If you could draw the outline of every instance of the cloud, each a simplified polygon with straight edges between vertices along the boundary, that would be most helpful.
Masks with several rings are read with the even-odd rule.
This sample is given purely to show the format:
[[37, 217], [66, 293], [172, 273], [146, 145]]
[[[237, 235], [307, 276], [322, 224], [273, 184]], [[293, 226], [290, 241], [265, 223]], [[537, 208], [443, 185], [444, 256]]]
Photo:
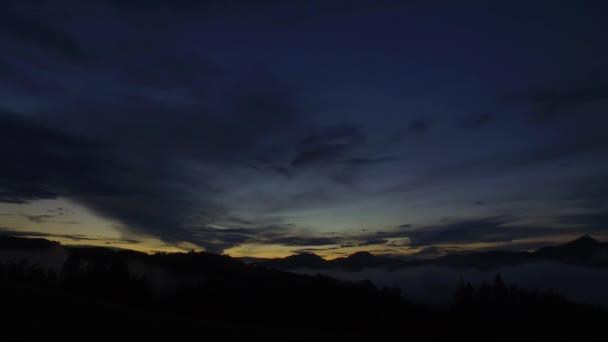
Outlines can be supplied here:
[[55, 217], [56, 216], [50, 215], [22, 215], [25, 217], [31, 222], [36, 223], [44, 223], [49, 222], [49, 219], [51, 219]]
[[358, 246], [363, 247], [363, 246], [382, 245], [388, 243], [388, 240], [384, 239], [377, 239], [373, 240], [370, 240], [359, 243]]
[[[340, 249], [342, 247], [329, 247], [325, 248], [306, 248], [291, 250], [290, 252], [294, 254], [300, 254], [307, 253], [314, 254], [318, 252], [321, 252]], [[343, 254], [339, 252], [335, 254]]]
[[584, 213], [578, 214], [562, 215], [558, 217], [559, 222], [567, 224], [576, 225], [585, 225], [583, 229], [587, 229], [591, 231], [608, 231], [608, 209], [604, 208], [598, 211], [592, 211]]
[[360, 166], [364, 166], [382, 164], [392, 162], [397, 160], [396, 158], [386, 157], [352, 157], [353, 158], [348, 158], [344, 161], [346, 164]]
[[340, 239], [325, 237], [312, 237], [290, 236], [276, 238], [267, 242], [289, 246], [324, 246], [340, 244]]
[[8, 228], [0, 227], [0, 234], [7, 236], [17, 237], [34, 238], [32, 237], [50, 239], [57, 238], [61, 238], [70, 240], [75, 241], [97, 241], [115, 243], [119, 243], [138, 244], [142, 242], [136, 239], [122, 238], [118, 239], [114, 238], [96, 237], [92, 237], [87, 235], [77, 234], [58, 234], [41, 232], [27, 231], [16, 230]]
[[429, 120], [423, 119], [416, 119], [411, 122], [408, 127], [408, 131], [420, 135], [425, 133], [429, 130], [431, 126], [431, 122]]
[[131, 13], [147, 15], [160, 12], [181, 15], [195, 15], [206, 20], [210, 20], [232, 16], [246, 16], [263, 15], [270, 16], [270, 23], [293, 26], [331, 17], [389, 9], [395, 9], [408, 5], [414, 1], [394, 0], [378, 0], [373, 2], [357, 0], [338, 0], [329, 2], [321, 0], [293, 1], [288, 4], [280, 0], [267, 0], [261, 1], [235, 0], [227, 2], [221, 1], [205, 1], [179, 0], [168, 2], [160, 0], [135, 0], [126, 2], [118, 0], [103, 0], [121, 11], [130, 11]]
[[456, 221], [441, 225], [429, 226], [407, 233], [410, 240], [409, 245], [413, 247], [444, 244], [463, 245], [474, 243], [508, 243], [518, 240], [529, 238], [548, 238], [565, 234], [572, 235], [590, 235], [607, 232], [608, 215], [604, 212], [590, 212], [585, 214], [575, 215], [566, 215], [553, 217], [554, 221], [562, 226], [566, 224], [572, 224], [572, 227], [565, 228], [557, 228], [551, 224], [541, 225], [518, 225], [515, 219], [507, 216], [495, 216]]
[[[208, 185], [199, 177], [191, 178], [187, 164], [238, 165], [241, 160], [256, 160], [260, 154], [267, 152], [266, 145], [282, 133], [268, 134], [289, 127], [295, 114], [290, 104], [263, 79], [257, 79], [255, 87], [244, 87], [237, 82], [225, 97], [224, 107], [216, 110], [225, 113], [220, 116], [205, 113], [201, 108], [178, 108], [174, 111], [145, 101], [134, 104], [121, 104], [103, 107], [88, 103], [79, 104], [73, 110], [41, 115], [35, 117], [0, 112], [0, 146], [3, 156], [7, 161], [0, 170], [0, 202], [23, 203], [43, 199], [68, 198], [86, 206], [99, 215], [118, 220], [127, 230], [155, 235], [170, 243], [184, 241], [197, 242], [186, 224], [195, 216], [199, 216], [201, 221], [209, 222], [225, 214], [226, 210], [211, 198], [221, 190]], [[70, 130], [84, 132], [95, 139], [69, 132]], [[55, 122], [64, 122], [63, 128], [55, 127]]]
[[402, 224], [404, 225], [400, 225], [399, 228], [410, 228], [414, 225], [410, 224]]
[[442, 256], [446, 254], [446, 250], [442, 248], [435, 246], [429, 246], [422, 249], [418, 252], [411, 255], [413, 257], [423, 258], [428, 259], [434, 259], [438, 257]]
[[467, 126], [469, 126], [473, 128], [479, 128], [485, 126], [490, 123], [493, 119], [493, 118], [492, 114], [488, 113], [483, 113], [473, 117], [468, 120], [467, 121]]
[[9, 1], [4, 2], [0, 10], [0, 35], [17, 41], [26, 44], [72, 59], [80, 59], [84, 54], [81, 46], [74, 38], [68, 34], [60, 27], [56, 23], [61, 21], [50, 22], [48, 18], [59, 14], [54, 6], [41, 2], [35, 4], [24, 1]]
[[321, 237], [303, 234], [295, 235], [292, 226], [288, 224], [279, 225], [257, 226], [253, 226], [249, 228], [228, 228], [200, 227], [193, 231], [192, 239], [207, 251], [217, 253], [221, 253], [226, 249], [246, 243], [265, 244], [288, 246], [294, 247], [327, 246], [332, 246], [326, 248], [332, 248], [344, 241], [345, 237]]
[[531, 111], [530, 116], [532, 122], [544, 122], [553, 118], [564, 115], [576, 115], [580, 114], [576, 109], [582, 105], [608, 100], [608, 84], [605, 71], [601, 70], [595, 72], [591, 72], [578, 78], [562, 84], [532, 88], [518, 92], [505, 96], [499, 100], [499, 103], [507, 106], [522, 105], [529, 107]]
[[86, 139], [58, 131], [43, 123], [10, 113], [0, 113], [0, 141], [4, 148], [0, 148], [7, 161], [0, 169], [0, 202], [17, 203], [24, 203], [32, 200], [45, 199], [55, 199], [61, 194], [71, 193], [75, 194], [81, 191], [89, 193], [114, 191], [110, 185], [101, 184], [92, 178], [108, 168], [113, 166], [111, 160], [104, 164], [104, 153], [99, 146]]
[[558, 140], [518, 148], [508, 151], [495, 153], [480, 157], [455, 162], [428, 170], [423, 174], [388, 188], [388, 192], [407, 192], [459, 181], [477, 181], [485, 177], [494, 178], [520, 170], [533, 167], [551, 164], [558, 166], [564, 160], [568, 160], [585, 155], [597, 153], [599, 158], [608, 146], [608, 138], [601, 130], [596, 127], [588, 129], [572, 131]]
[[296, 153], [290, 163], [291, 168], [297, 168], [324, 162], [330, 162], [345, 157], [366, 141], [366, 136], [356, 124], [350, 123], [344, 123], [339, 125], [324, 128], [306, 137], [299, 142]]
[[508, 218], [500, 216], [492, 217], [467, 220], [455, 222], [444, 225], [432, 227], [427, 227], [414, 231], [407, 232], [411, 246], [424, 246], [442, 244], [463, 244], [477, 242], [509, 242], [519, 236], [526, 236], [531, 233], [531, 229], [506, 227], [505, 225], [511, 221]]
[[389, 144], [398, 143], [412, 136], [421, 136], [427, 133], [431, 129], [432, 125], [432, 121], [427, 118], [419, 118], [410, 121], [405, 127], [401, 127], [396, 130], [389, 138]]

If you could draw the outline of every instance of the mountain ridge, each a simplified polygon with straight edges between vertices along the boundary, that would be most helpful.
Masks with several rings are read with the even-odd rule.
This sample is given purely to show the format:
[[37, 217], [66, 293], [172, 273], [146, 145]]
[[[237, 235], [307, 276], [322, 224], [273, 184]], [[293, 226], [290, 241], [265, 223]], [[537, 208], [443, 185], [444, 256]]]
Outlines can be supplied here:
[[[497, 251], [474, 252], [444, 256], [434, 259], [400, 259], [375, 255], [367, 251], [360, 251], [345, 257], [327, 260], [314, 253], [301, 253], [282, 258], [267, 259], [243, 258], [259, 266], [271, 269], [285, 270], [306, 269], [316, 269], [320, 270], [339, 269], [350, 271], [358, 271], [368, 268], [386, 268], [390, 270], [420, 266], [446, 266], [454, 268], [475, 268], [484, 270], [535, 262], [546, 261], [600, 268], [608, 268], [608, 242], [601, 242], [589, 236], [583, 236], [562, 245], [543, 247], [532, 252], [520, 251]], [[91, 247], [76, 247], [64, 246], [56, 242], [39, 238], [28, 238], [4, 236], [0, 236], [0, 250], [9, 251], [13, 250], [36, 251], [54, 248], [60, 246], [72, 252], [80, 253]], [[139, 253], [133, 251], [123, 250], [118, 253], [127, 254]], [[240, 258], [230, 258], [240, 262], [245, 262]], [[103, 249], [106, 247], [96, 247], [96, 249]], [[184, 253], [173, 253], [177, 255]], [[210, 255], [214, 253], [204, 253]]]
[[562, 263], [602, 268], [608, 268], [608, 243], [596, 240], [589, 236], [583, 236], [565, 244], [540, 248], [534, 252], [520, 251], [500, 251], [472, 252], [464, 254], [457, 254], [444, 256], [434, 259], [417, 259], [403, 260], [375, 255], [366, 251], [357, 252], [348, 256], [330, 260], [326, 260], [318, 256], [322, 261], [317, 258], [315, 264], [299, 264], [300, 267], [294, 268], [293, 264], [282, 261], [295, 256], [256, 262], [263, 266], [285, 270], [301, 268], [316, 269], [339, 269], [357, 271], [367, 268], [385, 267], [391, 270], [403, 268], [428, 265], [445, 266], [456, 268], [475, 268], [484, 270], [513, 265], [544, 261], [553, 261]]

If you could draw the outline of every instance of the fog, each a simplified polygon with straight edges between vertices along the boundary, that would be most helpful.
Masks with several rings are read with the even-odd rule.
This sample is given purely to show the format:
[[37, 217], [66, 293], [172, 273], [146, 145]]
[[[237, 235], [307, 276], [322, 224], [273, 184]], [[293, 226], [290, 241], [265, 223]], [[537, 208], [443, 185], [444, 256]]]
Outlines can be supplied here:
[[490, 271], [482, 271], [474, 269], [456, 269], [448, 267], [430, 266], [415, 267], [392, 271], [379, 268], [354, 272], [338, 270], [320, 270], [300, 269], [292, 272], [314, 275], [319, 273], [340, 279], [356, 281], [368, 279], [378, 286], [398, 287], [402, 289], [404, 297], [415, 300], [422, 301], [428, 304], [441, 306], [449, 303], [454, 292], [458, 279], [461, 277], [477, 286], [484, 280], [492, 281], [496, 274], [500, 274], [508, 285], [516, 285], [530, 289], [539, 289], [556, 291], [577, 302], [595, 304], [608, 308], [608, 271], [578, 266], [574, 266], [551, 262], [542, 262], [517, 266], [505, 267]]
[[[406, 268], [394, 271], [390, 271], [383, 268], [367, 269], [360, 271], [299, 269], [291, 272], [311, 275], [322, 274], [340, 279], [354, 281], [369, 280], [380, 287], [401, 287], [404, 297], [432, 305], [443, 306], [450, 302], [458, 280], [461, 277], [477, 286], [484, 280], [492, 281], [496, 274], [500, 274], [508, 285], [515, 285], [530, 289], [554, 290], [579, 303], [598, 304], [608, 309], [608, 270], [596, 269], [579, 266], [567, 265], [554, 262], [538, 262], [524, 265], [505, 267], [489, 271], [482, 271], [475, 269], [458, 269], [442, 266], [426, 266]], [[181, 283], [191, 283], [201, 280], [197, 277], [180, 275], [162, 268], [131, 261], [129, 265], [131, 273], [148, 278], [154, 292], [163, 292], [174, 289]], [[69, 253], [65, 248], [58, 246], [49, 250], [37, 251], [22, 250], [0, 251], [0, 262], [15, 261], [23, 259], [51, 270], [59, 271]]]
[[65, 248], [61, 246], [53, 246], [52, 248], [36, 250], [4, 250], [0, 249], [0, 263], [26, 261], [31, 264], [38, 265], [45, 269], [57, 272], [61, 270], [61, 268], [69, 256], [69, 251]]

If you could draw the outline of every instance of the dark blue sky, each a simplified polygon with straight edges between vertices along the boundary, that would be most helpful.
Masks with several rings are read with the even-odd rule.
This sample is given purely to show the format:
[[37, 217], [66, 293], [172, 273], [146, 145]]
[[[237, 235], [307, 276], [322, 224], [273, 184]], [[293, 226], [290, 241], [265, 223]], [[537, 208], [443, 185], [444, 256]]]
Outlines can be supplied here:
[[440, 252], [481, 248], [526, 248], [583, 234], [605, 236], [608, 219], [608, 134], [608, 56], [606, 8], [602, 1], [422, 1], [128, 1], [4, 1], [0, 10], [0, 147], [5, 158], [0, 173], [0, 227], [8, 234], [52, 237], [67, 243], [113, 244], [146, 250], [195, 245], [210, 251], [265, 256], [309, 251], [333, 257], [363, 249], [386, 254], [410, 254], [431, 249]]

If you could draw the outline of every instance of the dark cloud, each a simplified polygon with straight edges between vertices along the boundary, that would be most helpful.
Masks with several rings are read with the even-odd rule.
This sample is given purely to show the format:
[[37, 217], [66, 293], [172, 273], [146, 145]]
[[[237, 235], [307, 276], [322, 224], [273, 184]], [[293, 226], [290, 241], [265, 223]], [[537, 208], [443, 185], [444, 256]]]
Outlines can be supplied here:
[[374, 165], [378, 164], [382, 164], [395, 161], [397, 160], [396, 158], [386, 157], [377, 157], [373, 158], [367, 157], [369, 158], [363, 157], [353, 157], [351, 158], [347, 158], [344, 162], [347, 164], [361, 166]]
[[586, 177], [582, 179], [578, 179], [565, 184], [564, 185], [566, 192], [562, 199], [576, 203], [582, 207], [593, 210], [604, 210], [608, 201], [608, 177], [602, 175], [598, 177]]
[[389, 137], [388, 141], [389, 145], [394, 143], [398, 143], [413, 136], [421, 136], [427, 133], [431, 129], [432, 125], [432, 121], [427, 118], [419, 118], [410, 121], [405, 127], [400, 127], [395, 130]]
[[446, 250], [442, 248], [435, 246], [428, 246], [415, 253], [410, 256], [415, 257], [427, 259], [434, 259], [438, 257], [442, 256], [446, 254]]
[[[144, 102], [134, 107], [126, 106], [95, 107], [91, 104], [81, 104], [72, 111], [52, 115], [53, 121], [6, 113], [0, 114], [0, 150], [8, 162], [0, 170], [0, 202], [23, 203], [35, 200], [67, 197], [88, 207], [98, 214], [118, 220], [129, 230], [156, 235], [169, 242], [191, 241], [191, 232], [185, 225], [194, 215], [203, 216], [202, 221], [208, 222], [224, 214], [225, 210], [211, 199], [214, 190], [199, 179], [187, 179], [187, 170], [175, 165], [182, 161], [229, 165], [238, 163], [242, 159], [256, 159], [258, 152], [265, 151], [265, 142], [277, 137], [268, 133], [289, 125], [294, 112], [280, 95], [264, 90], [264, 79], [258, 79], [253, 89], [236, 84], [226, 95], [222, 117], [207, 113], [200, 108], [165, 110]], [[86, 131], [96, 138], [86, 138], [68, 131]], [[193, 192], [202, 189], [207, 193], [200, 198], [194, 197]], [[57, 117], [65, 119], [63, 129], [56, 127]], [[82, 112], [88, 112], [90, 116], [82, 117]], [[170, 139], [158, 139], [161, 135]]]
[[448, 244], [493, 243], [510, 243], [514, 240], [529, 238], [547, 238], [566, 234], [575, 235], [592, 235], [596, 233], [605, 233], [608, 221], [608, 215], [604, 212], [554, 217], [556, 221], [562, 224], [572, 224], [572, 227], [564, 228], [557, 228], [550, 225], [539, 226], [535, 225], [513, 225], [515, 219], [504, 216], [498, 216], [459, 221], [437, 226], [430, 226], [414, 231], [408, 232], [411, 247]]
[[[40, 121], [32, 120], [10, 113], [0, 113], [0, 151], [8, 162], [0, 168], [0, 201], [11, 203], [24, 203], [28, 201], [42, 199], [54, 199], [61, 195], [71, 195], [114, 192], [116, 189], [110, 184], [103, 184], [95, 176], [108, 177], [115, 172], [107, 170], [115, 165], [111, 160], [107, 160], [103, 150], [100, 146], [87, 139], [59, 131]], [[111, 172], [102, 176], [105, 171]]]
[[121, 243], [138, 244], [142, 242], [140, 240], [125, 238], [117, 239], [113, 238], [93, 237], [88, 235], [76, 234], [58, 234], [41, 232], [27, 231], [16, 230], [4, 227], [0, 227], [0, 233], [1, 235], [17, 237], [35, 238], [45, 238], [49, 239], [58, 238], [62, 238], [74, 241], [95, 241], [117, 243]]
[[22, 215], [26, 218], [31, 222], [36, 223], [45, 223], [49, 221], [49, 219], [51, 219], [55, 217], [54, 215]]
[[[314, 254], [320, 252], [330, 251], [334, 251], [340, 249], [340, 247], [328, 247], [326, 248], [306, 248], [291, 250], [290, 252], [294, 254], [301, 254], [305, 253]], [[335, 254], [344, 254], [339, 252]]]
[[404, 225], [400, 225], [399, 228], [410, 228], [414, 225], [410, 224], [402, 224]]
[[311, 237], [289, 236], [284, 236], [272, 240], [267, 242], [279, 244], [287, 246], [320, 246], [335, 245], [340, 244], [340, 239], [325, 237]]
[[430, 120], [426, 119], [416, 119], [418, 120], [414, 120], [409, 124], [408, 128], [408, 132], [415, 133], [419, 135], [426, 133], [430, 128], [431, 124]]
[[[386, 103], [365, 114], [379, 100], [372, 95], [362, 100], [329, 95], [338, 104], [335, 113], [315, 112], [319, 98], [315, 88], [331, 94], [349, 92], [360, 85], [348, 78], [360, 76], [355, 69], [360, 58], [372, 57], [380, 93], [389, 83], [381, 77], [388, 73], [392, 89], [400, 72], [385, 72], [381, 62], [387, 50], [365, 46], [367, 39], [381, 45], [382, 41], [358, 36], [351, 52], [349, 35], [339, 38], [344, 48], [332, 50], [340, 64], [324, 64], [326, 56], [288, 46], [270, 51], [265, 47], [294, 38], [316, 37], [313, 31], [299, 32], [305, 25], [320, 19], [401, 6], [411, 1], [214, 1], [101, 0], [13, 1], [0, 4], [0, 83], [3, 105], [19, 114], [0, 112], [0, 152], [4, 156], [0, 172], [0, 202], [22, 204], [44, 199], [64, 198], [87, 207], [95, 214], [111, 219], [127, 232], [157, 236], [167, 243], [192, 242], [214, 252], [247, 243], [277, 243], [292, 246], [354, 245], [406, 237], [404, 232], [366, 233], [321, 240], [317, 234], [298, 235], [295, 227], [283, 222], [266, 222], [255, 215], [241, 217], [232, 212], [240, 192], [248, 202], [256, 191], [252, 207], [277, 216], [306, 206], [327, 210], [340, 201], [349, 202], [377, 183], [374, 171], [383, 172], [384, 181], [405, 182], [393, 188], [399, 192], [503, 174], [542, 164], [559, 165], [571, 159], [578, 168], [580, 155], [606, 150], [608, 143], [601, 124], [579, 121], [559, 129], [567, 133], [550, 141], [539, 131], [539, 142], [526, 135], [521, 141], [530, 146], [479, 156], [474, 149], [443, 156], [429, 171], [407, 166], [410, 157], [422, 166], [442, 143], [459, 148], [461, 142], [447, 133], [425, 146], [433, 122], [417, 113], [434, 113], [434, 103], [450, 102], [434, 93], [428, 98], [412, 86], [415, 116], [405, 115], [388, 122], [381, 112], [400, 113], [403, 104]], [[537, 88], [506, 96], [501, 102], [506, 106], [532, 107], [535, 117], [545, 119], [590, 103], [605, 101], [606, 77], [598, 73], [571, 84]], [[397, 131], [397, 140], [421, 137], [419, 146], [378, 146], [376, 139], [388, 140]], [[605, 197], [583, 185], [569, 195], [591, 198], [597, 207]], [[469, 119], [472, 127], [486, 126], [494, 114], [485, 113]], [[451, 84], [451, 80], [429, 75], [428, 82]], [[376, 26], [370, 16], [370, 38], [377, 37]], [[32, 222], [43, 222], [51, 217], [31, 215]], [[276, 31], [276, 24], [302, 28]], [[390, 55], [404, 57], [393, 43]], [[479, 145], [492, 149], [494, 141], [479, 141]], [[420, 55], [411, 58], [424, 58], [436, 70], [433, 59]], [[405, 172], [390, 164], [398, 159]], [[494, 124], [483, 131], [493, 136]]]
[[326, 144], [312, 147], [299, 151], [295, 158], [290, 163], [292, 167], [301, 167], [317, 163], [335, 159], [344, 155], [348, 150], [350, 146], [343, 144]]
[[477, 180], [486, 178], [494, 178], [520, 170], [550, 164], [557, 164], [561, 161], [596, 153], [599, 157], [604, 155], [604, 151], [608, 146], [608, 138], [601, 130], [596, 128], [575, 130], [561, 139], [542, 144], [537, 144], [505, 152], [496, 153], [479, 158], [461, 161], [451, 165], [445, 165], [429, 170], [415, 179], [391, 187], [388, 191], [411, 191], [423, 188], [452, 182]]
[[304, 247], [309, 246], [333, 246], [338, 245], [344, 241], [345, 237], [320, 237], [312, 235], [293, 235], [292, 231], [293, 227], [288, 224], [284, 225], [254, 226], [250, 228], [226, 228], [200, 227], [193, 231], [190, 240], [209, 251], [217, 253], [221, 253], [226, 249], [246, 243], [269, 244], [276, 244], [286, 246]]
[[492, 114], [488, 113], [482, 113], [482, 114], [475, 116], [470, 120], [468, 121], [468, 125], [474, 128], [479, 128], [484, 126], [491, 122], [493, 118]]
[[388, 243], [388, 240], [384, 239], [376, 239], [374, 240], [370, 240], [359, 243], [358, 246], [362, 247], [363, 246], [382, 245]]
[[286, 177], [291, 177], [291, 173], [288, 167], [284, 166], [272, 166], [271, 169], [275, 171], [279, 174]]
[[320, 163], [325, 163], [342, 158], [351, 159], [348, 154], [353, 152], [356, 148], [361, 146], [366, 140], [366, 136], [358, 125], [350, 123], [346, 123], [336, 126], [325, 128], [306, 137], [300, 141], [295, 155], [289, 165], [293, 168], [303, 167]]
[[[488, 243], [495, 242], [509, 242], [517, 237], [533, 235], [532, 229], [504, 227], [510, 220], [505, 217], [490, 217], [485, 218], [462, 221], [435, 227], [427, 227], [414, 231], [408, 232], [411, 246], [424, 246], [440, 244], [463, 244], [477, 242], [484, 242]], [[545, 228], [542, 232], [546, 232]]]
[[[536, 87], [506, 96], [500, 99], [500, 103], [506, 105], [521, 105], [528, 106], [530, 110], [530, 117], [533, 122], [542, 122], [559, 116], [568, 114], [573, 115], [579, 115], [578, 107], [586, 104], [604, 102], [608, 100], [608, 84], [606, 71], [600, 70], [601, 71], [591, 72], [579, 78], [560, 84], [552, 86]], [[608, 105], [604, 103], [604, 108]]]
[[378, 0], [373, 2], [361, 0], [337, 0], [333, 1], [313, 0], [304, 1], [298, 0], [287, 3], [279, 0], [270, 0], [252, 1], [244, 0], [222, 1], [210, 1], [178, 0], [169, 2], [160, 0], [136, 0], [127, 2], [118, 0], [102, 0], [106, 3], [120, 10], [141, 14], [148, 14], [161, 12], [182, 15], [195, 15], [200, 18], [212, 20], [229, 16], [248, 16], [264, 14], [270, 16], [271, 22], [285, 26], [292, 26], [331, 17], [382, 10], [394, 9], [408, 5], [414, 1], [394, 0]]
[[72, 59], [79, 59], [83, 57], [84, 53], [80, 44], [62, 28], [56, 24], [62, 22], [58, 20], [53, 22], [49, 21], [49, 18], [60, 16], [61, 13], [56, 6], [48, 2], [42, 1], [9, 1], [3, 2], [0, 6], [0, 36], [9, 39], [13, 39], [20, 43], [26, 44]]
[[563, 215], [558, 218], [560, 222], [567, 224], [576, 225], [584, 225], [583, 229], [587, 229], [591, 231], [608, 231], [608, 209], [604, 208], [603, 210], [595, 211], [579, 214]]

